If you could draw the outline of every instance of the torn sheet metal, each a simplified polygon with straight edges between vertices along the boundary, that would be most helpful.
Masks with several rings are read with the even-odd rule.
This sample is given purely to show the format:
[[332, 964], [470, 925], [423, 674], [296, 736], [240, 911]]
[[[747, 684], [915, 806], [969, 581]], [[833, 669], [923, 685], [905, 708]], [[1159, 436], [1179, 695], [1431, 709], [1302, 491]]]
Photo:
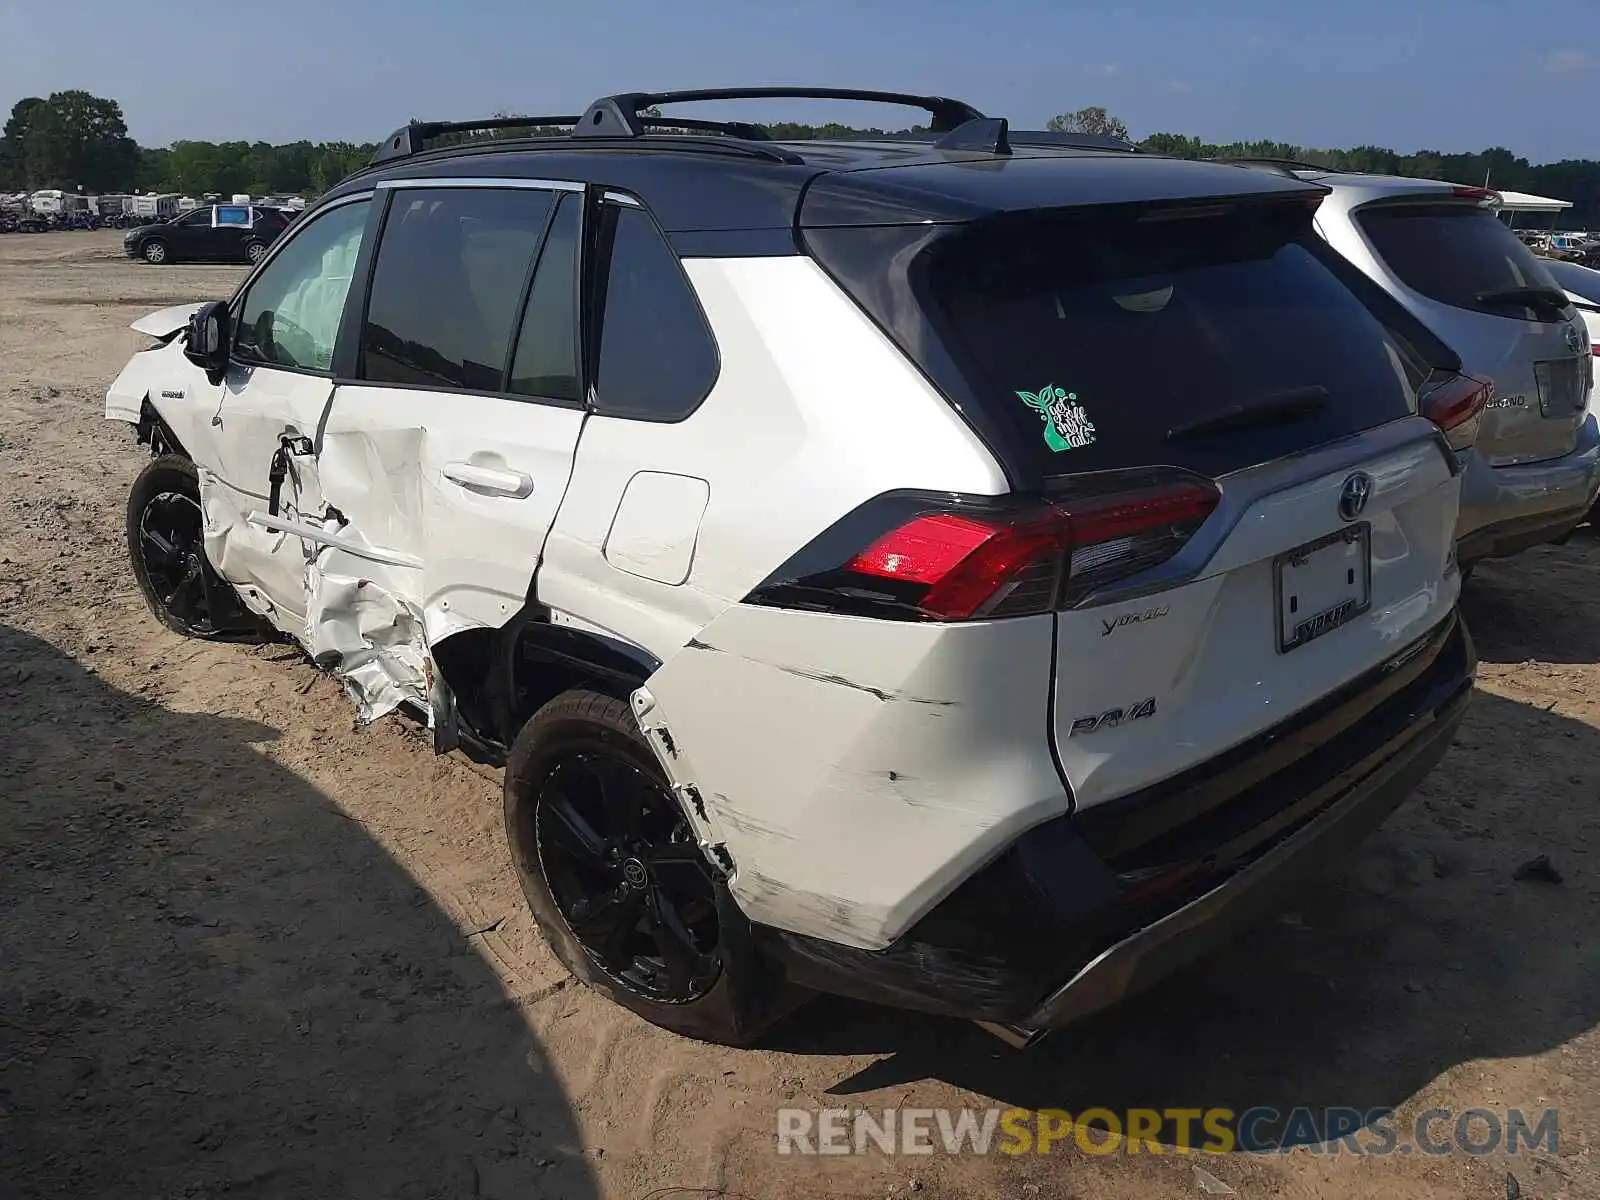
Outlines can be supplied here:
[[[426, 714], [431, 728], [433, 711], [428, 701], [427, 666], [428, 654], [421, 611], [378, 580], [379, 571], [347, 550], [326, 545], [307, 562], [305, 572], [306, 613], [302, 643], [315, 662], [338, 677], [355, 704], [359, 720], [369, 723], [409, 701]], [[345, 543], [359, 539], [353, 530], [331, 517], [321, 524]]]

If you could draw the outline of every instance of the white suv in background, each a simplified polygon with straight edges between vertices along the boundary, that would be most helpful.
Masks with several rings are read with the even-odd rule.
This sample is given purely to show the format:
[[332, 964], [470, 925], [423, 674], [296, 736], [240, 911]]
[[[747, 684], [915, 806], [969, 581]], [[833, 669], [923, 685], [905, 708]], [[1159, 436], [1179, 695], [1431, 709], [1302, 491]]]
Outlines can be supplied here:
[[1512, 555], [1531, 546], [1562, 539], [1585, 518], [1600, 491], [1600, 431], [1589, 408], [1594, 376], [1588, 329], [1548, 267], [1497, 218], [1493, 191], [1431, 180], [1332, 172], [1299, 164], [1264, 164], [1258, 160], [1241, 165], [1268, 166], [1331, 189], [1318, 211], [1315, 228], [1337, 250], [1380, 285], [1458, 353], [1467, 373], [1493, 381], [1494, 392], [1481, 418], [1474, 451], [1465, 456], [1458, 552], [1465, 573], [1480, 559]]
[[[507, 834], [530, 908], [574, 974], [659, 1025], [711, 1040], [744, 1042], [813, 989], [972, 1018], [1018, 1041], [1096, 1010], [1194, 957], [1380, 822], [1446, 751], [1475, 673], [1452, 555], [1461, 466], [1484, 397], [1481, 383], [1443, 369], [1425, 328], [1335, 256], [1311, 228], [1325, 189], [1292, 179], [1140, 154], [1106, 139], [1017, 132], [955, 100], [879, 93], [757, 90], [606, 97], [572, 116], [490, 122], [573, 125], [573, 134], [427, 147], [429, 138], [484, 127], [412, 124], [295, 222], [229, 301], [158, 313], [135, 326], [158, 337], [109, 388], [107, 416], [133, 424], [158, 455], [133, 485], [127, 520], [132, 566], [155, 614], [171, 628], [198, 637], [290, 636], [344, 682], [366, 717], [404, 706], [431, 723], [437, 743], [504, 766]], [[772, 143], [757, 126], [656, 116], [654, 106], [777, 94], [869, 99], [925, 108], [933, 131], [862, 142]]]

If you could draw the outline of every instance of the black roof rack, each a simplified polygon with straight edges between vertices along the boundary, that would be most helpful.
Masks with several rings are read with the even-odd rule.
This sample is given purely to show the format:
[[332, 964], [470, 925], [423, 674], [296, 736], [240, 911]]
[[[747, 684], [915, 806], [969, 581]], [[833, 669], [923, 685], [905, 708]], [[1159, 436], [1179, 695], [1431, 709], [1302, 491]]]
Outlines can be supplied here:
[[978, 110], [961, 101], [943, 97], [854, 89], [791, 87], [760, 87], [624, 94], [603, 97], [591, 103], [581, 116], [509, 116], [457, 122], [413, 122], [391, 134], [376, 150], [370, 166], [420, 154], [428, 141], [450, 133], [541, 127], [571, 127], [572, 139], [634, 139], [656, 129], [720, 135], [728, 143], [720, 147], [782, 162], [798, 162], [795, 155], [772, 146], [750, 145], [771, 140], [763, 126], [747, 122], [712, 121], [646, 113], [660, 105], [735, 99], [839, 99], [900, 105], [928, 111], [933, 133], [950, 133], [971, 122], [987, 120]]
[[651, 118], [640, 119], [642, 110], [668, 104], [744, 99], [833, 99], [890, 104], [921, 109], [929, 113], [933, 132], [950, 132], [966, 122], [982, 118], [983, 114], [969, 104], [952, 98], [872, 90], [776, 86], [766, 87], [687, 90], [650, 93], [626, 93], [600, 98], [589, 106], [574, 132], [574, 136], [641, 136]]
[[575, 116], [519, 116], [515, 117], [498, 117], [458, 122], [412, 122], [394, 132], [377, 149], [369, 165], [375, 165], [393, 159], [408, 157], [421, 153], [429, 140], [452, 132], [472, 132], [501, 129], [572, 126], [580, 119]]

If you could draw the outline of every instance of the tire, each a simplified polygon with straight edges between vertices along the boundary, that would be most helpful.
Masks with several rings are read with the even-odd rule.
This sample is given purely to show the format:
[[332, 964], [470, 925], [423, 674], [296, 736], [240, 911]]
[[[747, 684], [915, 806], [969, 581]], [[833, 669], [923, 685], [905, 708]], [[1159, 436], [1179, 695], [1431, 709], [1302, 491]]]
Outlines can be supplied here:
[[[576, 689], [549, 702], [524, 726], [512, 745], [505, 772], [505, 825], [512, 856], [527, 902], [552, 949], [575, 978], [655, 1025], [688, 1037], [724, 1045], [747, 1046], [793, 1006], [798, 994], [785, 988], [751, 943], [749, 926], [727, 889], [723, 874], [704, 858], [653, 753], [624, 700]], [[612, 818], [632, 806], [640, 815], [632, 826]]]
[[144, 242], [141, 248], [141, 254], [145, 261], [152, 265], [163, 265], [169, 261], [168, 249], [165, 243], [159, 239], [151, 239]]
[[265, 254], [267, 248], [265, 244], [259, 241], [253, 240], [245, 244], [244, 252], [246, 260], [251, 265], [257, 264]]
[[183, 636], [205, 640], [260, 641], [270, 638], [269, 626], [243, 606], [232, 586], [220, 577], [205, 556], [197, 474], [194, 464], [184, 456], [168, 454], [152, 460], [141, 472], [130, 489], [127, 511], [127, 531], [130, 560], [136, 580], [153, 615], [168, 629]]

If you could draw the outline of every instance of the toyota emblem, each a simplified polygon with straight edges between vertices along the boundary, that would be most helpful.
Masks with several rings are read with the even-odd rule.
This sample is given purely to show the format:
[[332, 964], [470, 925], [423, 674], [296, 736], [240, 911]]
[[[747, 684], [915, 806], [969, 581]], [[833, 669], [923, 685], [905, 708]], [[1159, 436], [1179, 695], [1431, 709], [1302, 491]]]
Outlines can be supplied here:
[[1567, 345], [1574, 355], [1582, 356], [1589, 347], [1585, 344], [1587, 339], [1576, 326], [1570, 324], [1566, 327], [1565, 334]]
[[1363, 513], [1374, 487], [1372, 478], [1364, 472], [1358, 472], [1347, 477], [1343, 484], [1338, 504], [1338, 511], [1341, 519], [1347, 522], [1354, 520]]

